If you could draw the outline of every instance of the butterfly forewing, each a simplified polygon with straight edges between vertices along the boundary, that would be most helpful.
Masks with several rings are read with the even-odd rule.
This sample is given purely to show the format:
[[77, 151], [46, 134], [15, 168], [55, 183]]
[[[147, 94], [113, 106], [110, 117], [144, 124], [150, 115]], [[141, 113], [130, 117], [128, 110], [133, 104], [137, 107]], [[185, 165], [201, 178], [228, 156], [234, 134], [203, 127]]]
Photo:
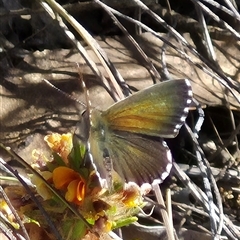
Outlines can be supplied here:
[[173, 80], [154, 85], [127, 98], [113, 105], [109, 109], [102, 113], [102, 117], [107, 121], [109, 130], [119, 130], [153, 136], [159, 136], [167, 138], [175, 137], [177, 134], [181, 126], [184, 122], [188, 112], [188, 107], [191, 102], [192, 93], [189, 81], [185, 79], [178, 80]]

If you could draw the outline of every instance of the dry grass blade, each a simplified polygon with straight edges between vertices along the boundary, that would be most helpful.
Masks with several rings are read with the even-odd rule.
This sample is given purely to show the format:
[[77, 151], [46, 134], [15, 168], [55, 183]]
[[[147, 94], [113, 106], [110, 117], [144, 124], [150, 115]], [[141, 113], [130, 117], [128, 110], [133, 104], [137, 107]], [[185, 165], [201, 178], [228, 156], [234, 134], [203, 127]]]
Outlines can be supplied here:
[[[21, 228], [23, 233], [23, 237], [27, 240], [31, 240], [30, 239], [25, 227], [22, 222], [18, 214], [11, 203], [10, 199], [8, 197], [1, 186], [0, 187], [0, 194], [11, 210], [11, 211], [16, 219]], [[3, 161], [1, 158], [0, 160], [1, 164]], [[13, 239], [16, 239], [14, 236]]]
[[[118, 95], [119, 96], [113, 95], [116, 100], [122, 99], [123, 97], [122, 93], [119, 88], [118, 84], [116, 82], [115, 77], [118, 78], [120, 82], [124, 82], [121, 76], [111, 63], [106, 54], [95, 40], [82, 26], [82, 25], [66, 12], [64, 8], [61, 7], [61, 5], [57, 4], [57, 2], [53, 0], [47, 0], [49, 1], [45, 1], [49, 4], [49, 6], [53, 8], [55, 12], [61, 16], [67, 21], [71, 24], [71, 26], [75, 28], [75, 29], [78, 33], [93, 50], [104, 67], [115, 89], [114, 89]], [[97, 73], [100, 78], [105, 85], [107, 84], [108, 90], [109, 90], [110, 86], [109, 85], [104, 78], [97, 69], [93, 61], [91, 61], [88, 56], [88, 63], [92, 63], [90, 65], [94, 71], [95, 75]], [[110, 71], [110, 66], [118, 74], [114, 77], [111, 70]], [[85, 48], [81, 48], [81, 52], [83, 52]], [[76, 43], [79, 47], [80, 43], [80, 42]], [[61, 22], [62, 26], [63, 22]], [[113, 89], [112, 92], [114, 92]]]
[[153, 189], [155, 193], [157, 199], [157, 203], [161, 206], [163, 206], [164, 209], [161, 208], [160, 212], [161, 211], [165, 227], [166, 227], [167, 236], [169, 240], [173, 240], [175, 239], [177, 240], [178, 238], [175, 231], [173, 227], [172, 216], [169, 212], [166, 211], [166, 209], [162, 194], [159, 185], [154, 184], [153, 187]]
[[[209, 209], [209, 205], [207, 197], [204, 192], [200, 189], [194, 184], [192, 182], [188, 177], [177, 165], [178, 164], [174, 164], [174, 169], [176, 172], [176, 173], [183, 183], [186, 184], [187, 187], [191, 189], [191, 194], [193, 194], [195, 198], [196, 198], [203, 204], [206, 209]], [[226, 232], [227, 232], [229, 237], [232, 239], [237, 239], [237, 238], [239, 235], [239, 231], [237, 227], [232, 224], [234, 223], [229, 222], [229, 219], [224, 216], [224, 223], [223, 227]], [[214, 215], [216, 219], [215, 219], [218, 223], [219, 221], [219, 219], [218, 214], [219, 214], [217, 206], [214, 205], [214, 209], [213, 210], [217, 212]]]
[[204, 11], [209, 15], [216, 21], [225, 28], [233, 34], [233, 36], [234, 36], [238, 39], [240, 39], [240, 34], [228, 24], [224, 21], [223, 21], [215, 14], [208, 8], [203, 4], [198, 1], [193, 1], [195, 2], [200, 6], [203, 11]]
[[148, 57], [138, 44], [134, 39], [123, 26], [113, 14], [110, 10], [109, 10], [107, 5], [98, 0], [95, 0], [95, 2], [101, 6], [111, 17], [116, 24], [122, 31], [124, 33], [131, 44], [138, 52], [141, 57], [141, 60], [139, 61], [143, 62], [143, 63], [148, 70], [153, 79], [154, 83], [155, 83], [161, 79], [159, 74], [154, 66]]
[[154, 31], [150, 28], [144, 24], [130, 17], [123, 14], [122, 14], [114, 9], [108, 7], [114, 14], [124, 19], [137, 25], [148, 32], [149, 32], [171, 47], [179, 53], [187, 62], [200, 69], [213, 78], [220, 82], [223, 86], [227, 88], [239, 103], [240, 101], [238, 95], [232, 90], [234, 89], [238, 89], [233, 80], [226, 76], [222, 71], [217, 68], [206, 59], [193, 48], [179, 33], [175, 31], [175, 29], [166, 24], [162, 19], [147, 8], [145, 7], [143, 3], [139, 3], [141, 2], [139, 1], [136, 2], [140, 4], [138, 5], [144, 9], [144, 10], [149, 12], [156, 20], [158, 22], [164, 26], [168, 31], [180, 41], [183, 45], [187, 47], [189, 51], [202, 61], [202, 63], [201, 64], [193, 62], [190, 56], [183, 51], [175, 45], [168, 41], [164, 38], [158, 33]]

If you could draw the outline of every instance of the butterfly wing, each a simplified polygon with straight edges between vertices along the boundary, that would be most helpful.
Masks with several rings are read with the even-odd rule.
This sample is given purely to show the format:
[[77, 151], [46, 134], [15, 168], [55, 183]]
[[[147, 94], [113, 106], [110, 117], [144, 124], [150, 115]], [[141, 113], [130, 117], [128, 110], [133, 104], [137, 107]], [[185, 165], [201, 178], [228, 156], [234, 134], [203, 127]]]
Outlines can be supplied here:
[[170, 151], [165, 142], [159, 137], [150, 136], [128, 132], [115, 130], [113, 131], [109, 131], [106, 124], [101, 116], [101, 112], [96, 110], [92, 112], [91, 121], [92, 126], [91, 127], [89, 141], [91, 154], [93, 158], [93, 163], [102, 178], [107, 178], [109, 173], [104, 162], [104, 158], [103, 154], [106, 148], [107, 150], [114, 170], [127, 182], [132, 181], [140, 185], [144, 183], [152, 183], [155, 179], [159, 179], [159, 182], [163, 181], [169, 174], [172, 164], [172, 159]]
[[127, 98], [118, 102], [102, 113], [102, 117], [108, 126], [109, 130], [116, 131], [124, 131], [128, 132], [168, 138], [175, 137], [186, 118], [188, 111], [188, 107], [191, 102], [192, 96], [191, 86], [187, 79], [182, 79], [178, 80], [173, 80], [164, 82], [154, 85]]
[[168, 176], [172, 166], [172, 157], [169, 149], [164, 141], [158, 137], [150, 137], [128, 132], [117, 131], [113, 133], [106, 133], [104, 136], [104, 140], [100, 138], [95, 142], [96, 138], [90, 142], [91, 150], [95, 166], [101, 177], [106, 178], [109, 174], [104, 164], [103, 153], [104, 149], [107, 149], [112, 163], [113, 168], [119, 175], [123, 179], [127, 182], [134, 182], [140, 185], [144, 183], [151, 183], [155, 180], [159, 180], [159, 184]]
[[168, 175], [172, 165], [171, 153], [166, 144], [160, 137], [175, 137], [184, 122], [188, 112], [188, 107], [191, 101], [192, 93], [189, 81], [184, 79], [178, 80], [167, 81], [153, 86], [137, 93], [115, 104], [104, 112], [92, 111], [90, 117], [91, 121], [91, 125], [89, 141], [90, 145], [90, 150], [93, 156], [93, 160], [102, 178], [106, 178], [107, 174], [107, 170], [103, 160], [103, 153], [106, 148], [112, 161], [113, 169], [124, 179], [128, 182], [133, 181], [140, 185], [146, 182], [151, 183], [156, 179], [162, 180]]
[[168, 176], [172, 166], [172, 157], [170, 151], [165, 142], [161, 139], [157, 137], [148, 137], [137, 134], [125, 132], [116, 132], [109, 136], [109, 140], [106, 145], [107, 149], [109, 149], [109, 155], [112, 160], [113, 168], [120, 176], [128, 182], [132, 181], [140, 185], [144, 183], [151, 183], [155, 180], [159, 180], [159, 184], [161, 182]]

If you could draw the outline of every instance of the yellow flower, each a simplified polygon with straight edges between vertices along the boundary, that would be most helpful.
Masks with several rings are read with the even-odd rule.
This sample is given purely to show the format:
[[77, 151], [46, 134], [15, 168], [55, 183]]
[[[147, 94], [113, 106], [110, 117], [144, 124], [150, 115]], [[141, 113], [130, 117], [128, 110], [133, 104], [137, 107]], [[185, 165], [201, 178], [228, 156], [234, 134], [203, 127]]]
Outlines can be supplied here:
[[124, 188], [123, 194], [122, 201], [127, 207], [132, 208], [139, 206], [143, 203], [143, 201], [139, 186], [137, 184], [133, 183], [129, 183], [125, 185], [125, 190]]
[[53, 133], [53, 134], [45, 136], [44, 140], [45, 140], [50, 148], [55, 152], [61, 156], [65, 163], [68, 163], [68, 156], [70, 153], [73, 146], [72, 139], [72, 135], [71, 133], [63, 134]]
[[57, 189], [61, 190], [66, 191], [65, 195], [65, 199], [70, 202], [72, 202], [76, 204], [81, 205], [84, 199], [86, 190], [86, 185], [85, 181], [81, 176], [80, 174], [71, 169], [70, 168], [61, 166], [54, 169], [52, 177], [54, 185]]

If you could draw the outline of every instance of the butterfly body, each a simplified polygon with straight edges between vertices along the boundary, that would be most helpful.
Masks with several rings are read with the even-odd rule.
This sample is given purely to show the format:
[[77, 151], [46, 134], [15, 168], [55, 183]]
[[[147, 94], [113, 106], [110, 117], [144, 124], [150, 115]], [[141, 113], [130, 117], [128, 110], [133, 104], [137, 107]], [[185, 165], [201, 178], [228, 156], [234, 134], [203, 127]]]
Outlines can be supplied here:
[[178, 133], [180, 128], [184, 122], [188, 112], [188, 107], [191, 101], [192, 95], [191, 89], [189, 81], [185, 79], [162, 82], [152, 86], [128, 97], [114, 104], [105, 111], [92, 110], [90, 116], [90, 135], [89, 137], [90, 151], [93, 157], [93, 161], [101, 177], [105, 178], [108, 173], [104, 161], [104, 153], [108, 153], [111, 160], [113, 169], [127, 182], [132, 181], [140, 185], [146, 182], [151, 183], [156, 179], [162, 182], [169, 173], [172, 165], [171, 152], [162, 138], [174, 138]]

